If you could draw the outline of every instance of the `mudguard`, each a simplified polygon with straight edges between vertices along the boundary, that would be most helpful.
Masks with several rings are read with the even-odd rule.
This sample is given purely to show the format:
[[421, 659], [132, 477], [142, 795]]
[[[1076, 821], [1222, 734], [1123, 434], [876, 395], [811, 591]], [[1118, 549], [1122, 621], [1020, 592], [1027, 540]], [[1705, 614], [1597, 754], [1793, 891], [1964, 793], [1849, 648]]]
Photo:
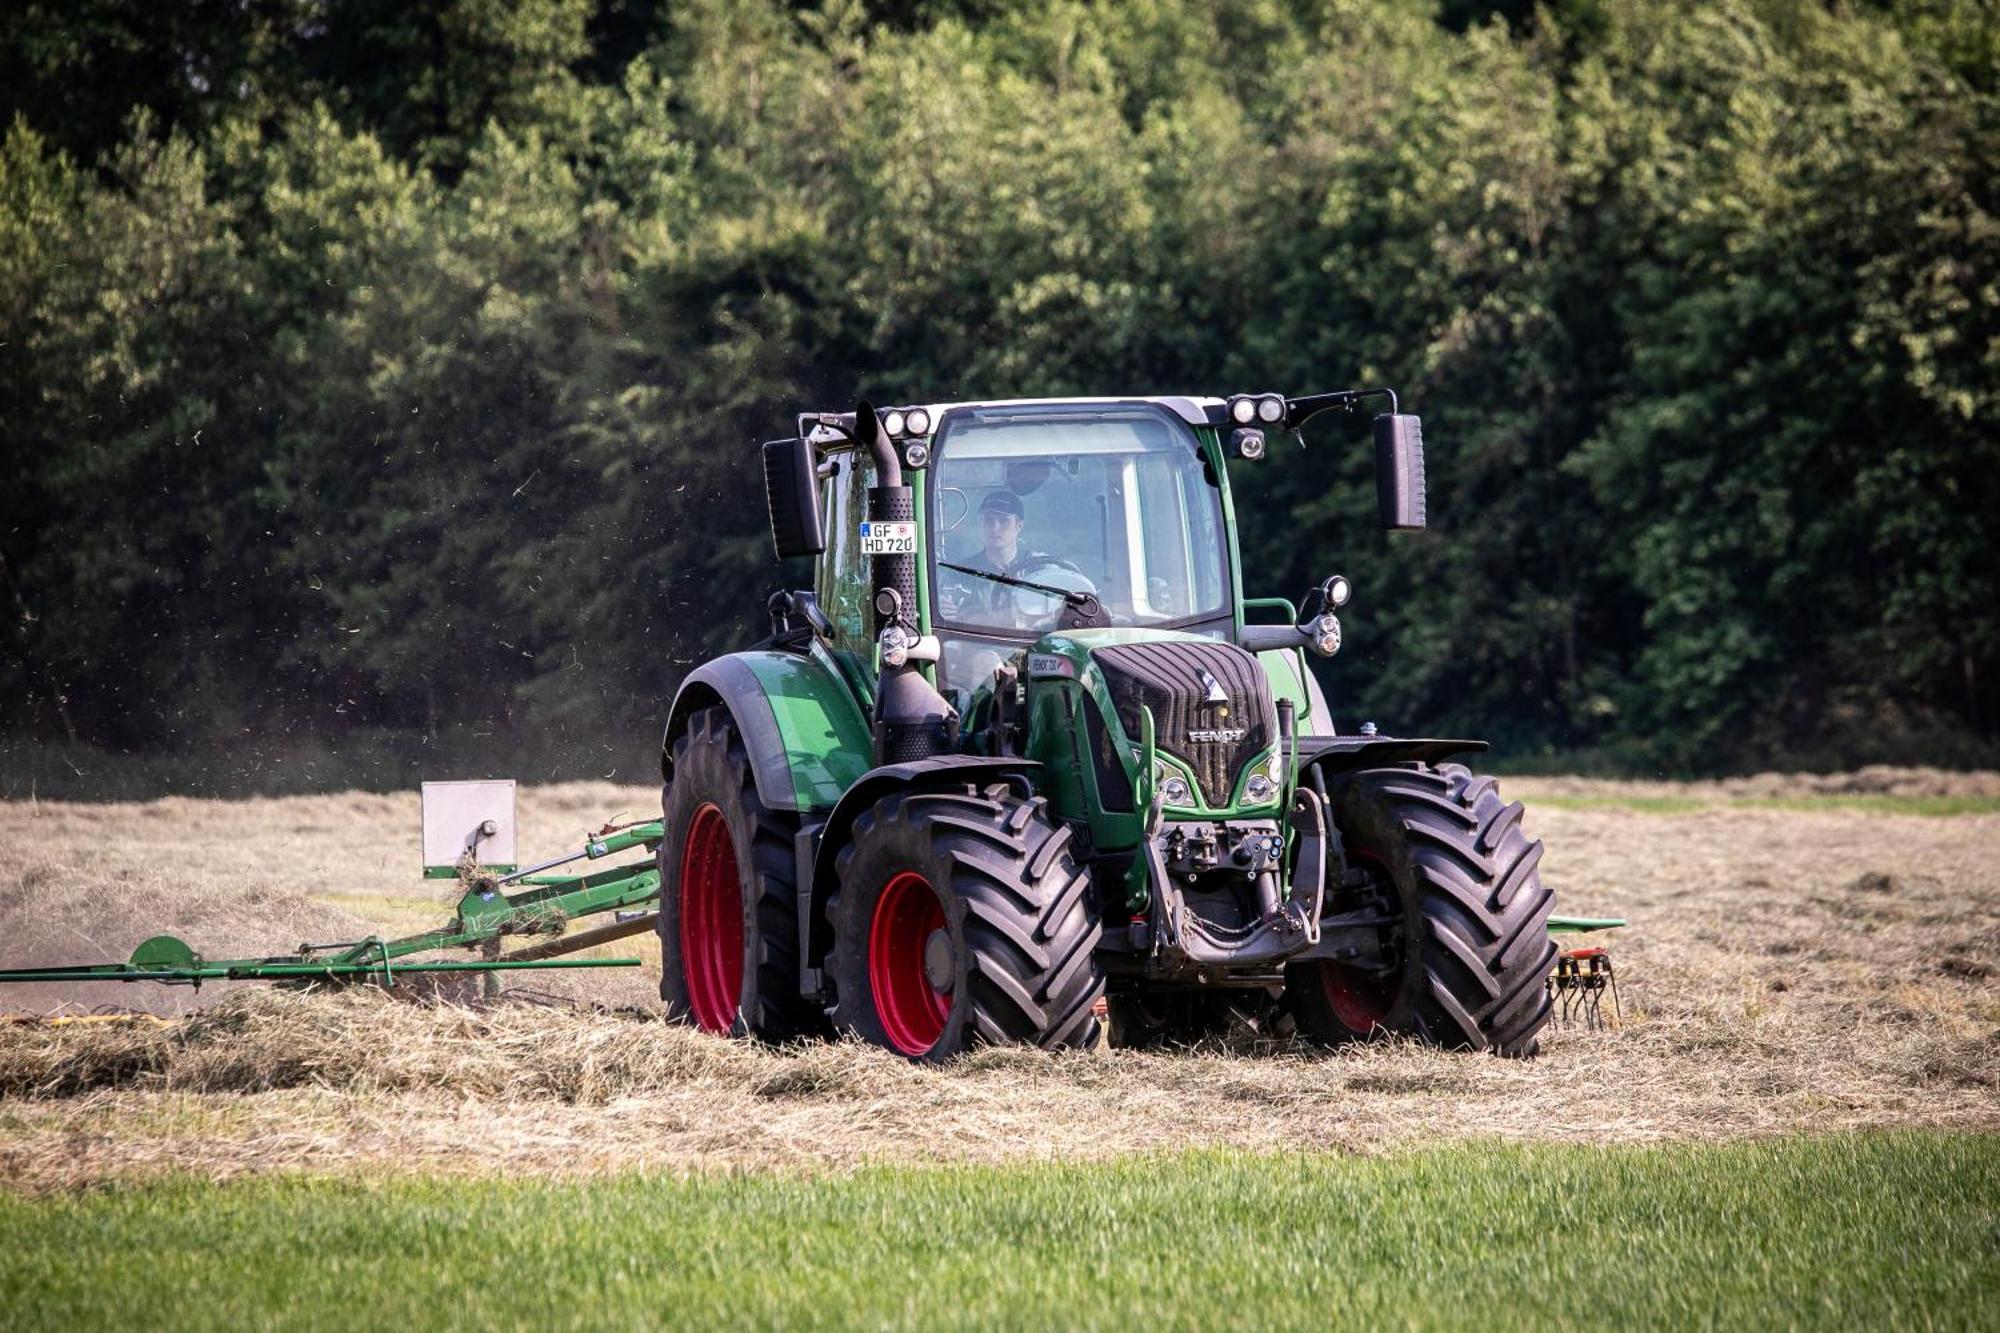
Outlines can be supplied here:
[[769, 809], [805, 812], [833, 808], [870, 767], [873, 737], [861, 704], [823, 649], [808, 653], [756, 650], [733, 653], [707, 662], [684, 679], [674, 699], [663, 738], [661, 763], [663, 781], [672, 782], [672, 747], [693, 712], [719, 704], [727, 707], [746, 746], [760, 799]]
[[1489, 748], [1485, 741], [1465, 739], [1403, 738], [1352, 735], [1302, 736], [1298, 740], [1298, 768], [1301, 773], [1314, 766], [1329, 775], [1382, 765], [1415, 761], [1431, 763], [1456, 755], [1480, 752]]

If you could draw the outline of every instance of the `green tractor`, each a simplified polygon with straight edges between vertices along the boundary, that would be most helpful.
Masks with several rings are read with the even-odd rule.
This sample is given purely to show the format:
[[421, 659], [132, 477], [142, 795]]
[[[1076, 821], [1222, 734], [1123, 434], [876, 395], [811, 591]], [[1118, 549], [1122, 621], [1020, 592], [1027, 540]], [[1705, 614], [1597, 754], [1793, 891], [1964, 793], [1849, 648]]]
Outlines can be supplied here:
[[1339, 733], [1304, 655], [1336, 653], [1348, 580], [1329, 576], [1301, 601], [1244, 597], [1228, 469], [1264, 458], [1269, 435], [1382, 400], [1372, 423], [1382, 523], [1392, 530], [1425, 526], [1421, 425], [1384, 389], [1317, 394], [989, 401], [801, 414], [796, 435], [761, 448], [777, 556], [816, 558], [815, 587], [773, 596], [769, 640], [701, 665], [680, 686], [665, 727], [658, 925], [668, 1014], [708, 1031], [775, 1039], [849, 1033], [917, 1060], [940, 1061], [984, 1042], [1088, 1047], [1107, 1018], [1114, 1045], [1190, 1041], [1240, 1020], [1334, 1044], [1388, 1032], [1447, 1047], [1530, 1055], [1550, 1014], [1552, 895], [1538, 877], [1539, 848], [1491, 780], [1449, 760], [1484, 748], [1483, 742]]

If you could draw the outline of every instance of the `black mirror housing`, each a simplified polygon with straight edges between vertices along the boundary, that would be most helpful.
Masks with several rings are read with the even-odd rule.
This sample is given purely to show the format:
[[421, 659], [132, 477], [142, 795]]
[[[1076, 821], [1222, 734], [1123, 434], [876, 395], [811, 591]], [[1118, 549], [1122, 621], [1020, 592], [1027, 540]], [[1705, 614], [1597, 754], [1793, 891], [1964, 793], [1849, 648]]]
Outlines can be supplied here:
[[1382, 527], [1388, 530], [1423, 530], [1426, 526], [1426, 488], [1421, 419], [1414, 414], [1386, 413], [1374, 417], [1373, 426], [1375, 446], [1379, 513]]
[[821, 555], [826, 545], [820, 499], [816, 452], [806, 440], [794, 438], [769, 441], [762, 446], [763, 461], [770, 522], [776, 555], [780, 558]]

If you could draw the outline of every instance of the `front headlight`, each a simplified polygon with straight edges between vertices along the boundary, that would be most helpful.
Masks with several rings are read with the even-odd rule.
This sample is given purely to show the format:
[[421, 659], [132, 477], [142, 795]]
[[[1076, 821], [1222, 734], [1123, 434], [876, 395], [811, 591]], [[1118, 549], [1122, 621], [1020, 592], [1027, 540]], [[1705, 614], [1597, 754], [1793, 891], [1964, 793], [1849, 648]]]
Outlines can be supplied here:
[[1192, 806], [1193, 802], [1193, 794], [1189, 784], [1184, 778], [1178, 775], [1170, 775], [1162, 781], [1159, 789], [1167, 804], [1182, 807]]
[[1277, 789], [1275, 782], [1263, 772], [1251, 775], [1246, 785], [1246, 796], [1252, 802], [1261, 804], [1269, 801], [1275, 797]]
[[1323, 657], [1330, 657], [1339, 651], [1342, 640], [1341, 626], [1336, 616], [1329, 611], [1315, 618], [1311, 623], [1310, 631], [1313, 650]]

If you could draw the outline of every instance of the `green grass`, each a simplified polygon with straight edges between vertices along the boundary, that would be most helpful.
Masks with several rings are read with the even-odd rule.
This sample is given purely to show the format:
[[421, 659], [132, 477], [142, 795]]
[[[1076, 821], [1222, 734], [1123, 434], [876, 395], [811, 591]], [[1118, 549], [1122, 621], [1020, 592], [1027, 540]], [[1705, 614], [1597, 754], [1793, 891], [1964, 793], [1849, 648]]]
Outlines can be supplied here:
[[598, 1182], [280, 1179], [221, 1185], [183, 1181], [35, 1200], [0, 1197], [0, 1322], [10, 1327], [816, 1327], [1517, 1327], [1990, 1327], [2000, 1284], [2000, 1137], [1905, 1133], [1707, 1147], [1447, 1147], [1373, 1159], [1207, 1153], [1130, 1158], [1110, 1164], [866, 1169], [847, 1176], [622, 1177]]
[[1715, 809], [1753, 809], [1812, 812], [1851, 811], [1880, 814], [1943, 817], [2000, 812], [2000, 796], [1965, 795], [1949, 796], [1920, 796], [1879, 794], [1867, 794], [1781, 797], [1708, 798], [1692, 796], [1596, 795], [1544, 795], [1527, 798], [1534, 807], [1573, 810], [1613, 810], [1662, 815], [1677, 815]]

